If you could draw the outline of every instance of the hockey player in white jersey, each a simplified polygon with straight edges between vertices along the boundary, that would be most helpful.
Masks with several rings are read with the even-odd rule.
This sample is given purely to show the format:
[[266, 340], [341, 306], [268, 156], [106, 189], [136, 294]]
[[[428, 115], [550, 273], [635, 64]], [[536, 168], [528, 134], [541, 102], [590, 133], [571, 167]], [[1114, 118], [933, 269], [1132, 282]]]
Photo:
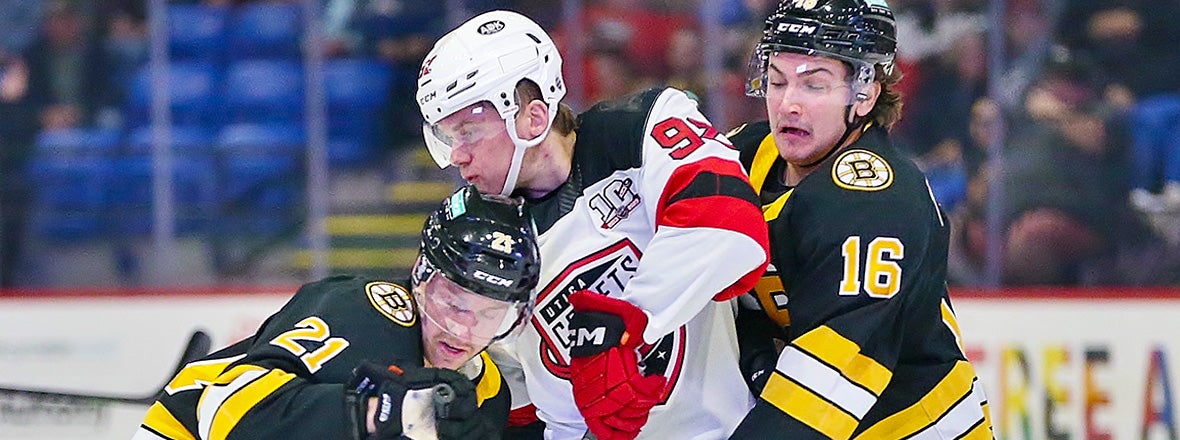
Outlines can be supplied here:
[[473, 18], [441, 38], [422, 63], [416, 97], [425, 120], [424, 132], [429, 151], [440, 166], [457, 166], [463, 178], [484, 192], [523, 196], [538, 226], [543, 263], [536, 313], [514, 347], [524, 369], [528, 393], [546, 427], [546, 439], [580, 439], [588, 430], [600, 439], [714, 439], [727, 437], [753, 404], [738, 367], [732, 298], [751, 289], [767, 265], [767, 232], [757, 200], [732, 146], [707, 120], [682, 90], [655, 89], [599, 104], [577, 117], [561, 101], [567, 89], [561, 74], [561, 58], [549, 36], [536, 23], [514, 12], [494, 11]]

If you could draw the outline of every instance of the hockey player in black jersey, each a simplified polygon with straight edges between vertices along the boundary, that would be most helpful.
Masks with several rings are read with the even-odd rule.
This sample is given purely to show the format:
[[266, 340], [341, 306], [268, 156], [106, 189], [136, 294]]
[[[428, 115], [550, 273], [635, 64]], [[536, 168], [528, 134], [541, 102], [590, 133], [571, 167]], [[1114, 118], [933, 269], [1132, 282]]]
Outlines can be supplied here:
[[169, 384], [164, 395], [149, 409], [135, 439], [396, 439], [401, 438], [498, 439], [507, 421], [510, 399], [508, 387], [484, 349], [492, 342], [512, 334], [531, 314], [540, 264], [534, 226], [516, 201], [502, 197], [481, 195], [472, 187], [463, 187], [445, 201], [425, 222], [419, 255], [409, 282], [398, 283], [339, 276], [304, 285], [279, 311], [267, 319], [253, 336], [188, 365]]
[[[884, 0], [785, 0], [770, 17], [752, 58], [748, 94], [765, 99], [769, 121], [742, 126], [729, 133], [760, 196], [771, 239], [771, 267], [754, 292], [757, 304], [774, 323], [773, 331], [752, 335], [744, 330], [758, 327], [742, 316], [743, 360], [760, 398], [731, 438], [853, 438], [876, 439], [925, 438], [992, 438], [985, 394], [964, 354], [945, 282], [948, 246], [948, 224], [918, 167], [891, 146], [887, 130], [899, 117], [901, 102], [895, 88], [900, 76], [893, 63], [896, 43], [893, 14]], [[776, 357], [768, 332], [785, 344]]]

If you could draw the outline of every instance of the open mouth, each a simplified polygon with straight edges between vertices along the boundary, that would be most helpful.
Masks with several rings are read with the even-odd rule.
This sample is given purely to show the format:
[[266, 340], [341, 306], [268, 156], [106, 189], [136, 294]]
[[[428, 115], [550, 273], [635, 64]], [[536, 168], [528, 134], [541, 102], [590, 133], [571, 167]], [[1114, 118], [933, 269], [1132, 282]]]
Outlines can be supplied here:
[[439, 344], [443, 351], [448, 354], [454, 356], [458, 356], [462, 355], [468, 351], [463, 348], [457, 347], [448, 343], [440, 341]]
[[802, 128], [794, 127], [786, 126], [788, 127], [782, 127], [779, 131], [780, 133], [795, 137], [805, 137], [810, 135], [810, 132]]

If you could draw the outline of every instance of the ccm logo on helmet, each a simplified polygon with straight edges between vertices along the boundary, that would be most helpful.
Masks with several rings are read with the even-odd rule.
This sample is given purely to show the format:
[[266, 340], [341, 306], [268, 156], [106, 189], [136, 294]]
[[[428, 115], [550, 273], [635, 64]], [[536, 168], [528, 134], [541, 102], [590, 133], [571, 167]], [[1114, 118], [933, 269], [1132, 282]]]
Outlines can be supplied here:
[[490, 35], [498, 32], [504, 29], [505, 25], [502, 21], [498, 20], [494, 20], [483, 24], [479, 26], [477, 30], [479, 34], [486, 35]]
[[804, 35], [810, 35], [815, 33], [818, 27], [814, 25], [808, 25], [797, 23], [780, 23], [777, 28], [776, 32], [787, 32]]
[[476, 270], [473, 275], [476, 279], [487, 282], [487, 283], [504, 287], [511, 287], [514, 281], [478, 270]]

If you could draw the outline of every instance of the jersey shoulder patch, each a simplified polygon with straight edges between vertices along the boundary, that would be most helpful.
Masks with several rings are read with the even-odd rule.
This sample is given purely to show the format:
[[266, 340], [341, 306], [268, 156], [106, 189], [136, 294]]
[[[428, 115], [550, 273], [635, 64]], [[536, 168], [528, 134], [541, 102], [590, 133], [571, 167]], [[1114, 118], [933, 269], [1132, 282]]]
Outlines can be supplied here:
[[408, 289], [400, 285], [383, 281], [375, 281], [365, 284], [365, 292], [371, 305], [380, 313], [392, 321], [404, 327], [411, 327], [416, 324], [417, 313], [415, 304]]
[[849, 190], [864, 191], [879, 191], [887, 188], [894, 182], [894, 173], [892, 167], [882, 156], [870, 151], [862, 149], [852, 149], [841, 153], [834, 162], [831, 169], [831, 176], [833, 181], [838, 187]]

